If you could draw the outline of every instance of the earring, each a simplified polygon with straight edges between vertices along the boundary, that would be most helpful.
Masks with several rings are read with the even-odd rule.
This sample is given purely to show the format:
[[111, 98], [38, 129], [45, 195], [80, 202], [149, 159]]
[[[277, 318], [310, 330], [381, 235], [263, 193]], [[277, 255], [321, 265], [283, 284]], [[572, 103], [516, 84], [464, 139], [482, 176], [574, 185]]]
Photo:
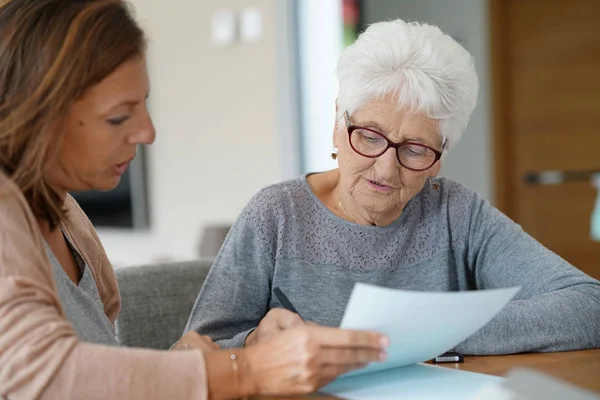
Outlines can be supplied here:
[[429, 177], [428, 180], [428, 182], [432, 188], [436, 191], [438, 191], [440, 187], [440, 184], [431, 177]]
[[334, 147], [331, 149], [333, 149], [331, 154], [331, 158], [334, 160], [336, 160], [338, 156], [338, 149]]

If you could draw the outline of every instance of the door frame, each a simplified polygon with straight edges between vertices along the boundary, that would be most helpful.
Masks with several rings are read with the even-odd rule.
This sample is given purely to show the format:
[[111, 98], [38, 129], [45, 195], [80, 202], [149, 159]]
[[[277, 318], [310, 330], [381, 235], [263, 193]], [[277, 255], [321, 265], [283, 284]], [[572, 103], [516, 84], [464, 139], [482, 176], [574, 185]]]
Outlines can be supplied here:
[[498, 209], [514, 220], [516, 210], [513, 197], [510, 193], [515, 193], [516, 187], [515, 170], [514, 163], [510, 161], [514, 159], [514, 150], [511, 146], [513, 139], [510, 127], [510, 112], [508, 99], [510, 94], [509, 81], [509, 70], [507, 66], [507, 60], [509, 42], [507, 41], [509, 0], [488, 0], [490, 35], [491, 98], [492, 140], [494, 203]]

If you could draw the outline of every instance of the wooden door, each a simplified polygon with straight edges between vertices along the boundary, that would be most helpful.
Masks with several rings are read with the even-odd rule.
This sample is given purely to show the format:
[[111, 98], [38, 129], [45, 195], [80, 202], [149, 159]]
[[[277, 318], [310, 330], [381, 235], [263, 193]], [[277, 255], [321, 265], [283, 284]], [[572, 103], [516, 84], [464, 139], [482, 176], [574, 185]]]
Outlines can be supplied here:
[[496, 200], [497, 206], [543, 244], [588, 274], [600, 280], [600, 243], [590, 240], [590, 220], [597, 193], [591, 183], [591, 173], [600, 172], [600, 0], [490, 0], [492, 35], [492, 74]]

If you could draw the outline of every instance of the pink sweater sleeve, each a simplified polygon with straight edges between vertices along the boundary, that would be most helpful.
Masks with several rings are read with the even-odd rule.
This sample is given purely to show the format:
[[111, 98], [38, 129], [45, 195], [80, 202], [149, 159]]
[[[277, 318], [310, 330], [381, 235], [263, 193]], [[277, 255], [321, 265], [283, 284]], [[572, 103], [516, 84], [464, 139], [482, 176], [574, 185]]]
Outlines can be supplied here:
[[[109, 398], [144, 399], [194, 399], [205, 400], [207, 396], [205, 365], [202, 353], [198, 351], [180, 351], [170, 352], [102, 346], [81, 342], [65, 317], [58, 299], [49, 263], [46, 257], [40, 231], [23, 197], [18, 193], [8, 194], [2, 192], [0, 199], [0, 397], [12, 400], [25, 399], [105, 399]], [[0, 187], [7, 187], [0, 182]]]

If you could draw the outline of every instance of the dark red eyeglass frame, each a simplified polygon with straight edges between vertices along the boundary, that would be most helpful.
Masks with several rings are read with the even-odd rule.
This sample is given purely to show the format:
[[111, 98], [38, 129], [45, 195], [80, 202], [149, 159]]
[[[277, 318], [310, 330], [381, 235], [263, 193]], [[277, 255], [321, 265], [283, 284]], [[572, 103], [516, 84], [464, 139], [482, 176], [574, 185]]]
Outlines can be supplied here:
[[[424, 171], [429, 169], [438, 162], [442, 155], [442, 152], [436, 149], [418, 142], [407, 141], [396, 143], [390, 140], [383, 134], [372, 129], [351, 124], [348, 111], [344, 113], [345, 117], [349, 143], [352, 149], [359, 155], [369, 158], [376, 158], [381, 156], [390, 148], [394, 148], [398, 162], [404, 167], [410, 170], [419, 172]], [[403, 164], [399, 155], [398, 149], [406, 145], [419, 146], [433, 151], [435, 155], [433, 162], [428, 167], [420, 169], [411, 168]], [[351, 139], [352, 133], [358, 129], [365, 130], [373, 133], [384, 139], [387, 143], [387, 145], [383, 151], [376, 155], [366, 155], [357, 150], [353, 145]], [[445, 142], [443, 146], [445, 148]]]

